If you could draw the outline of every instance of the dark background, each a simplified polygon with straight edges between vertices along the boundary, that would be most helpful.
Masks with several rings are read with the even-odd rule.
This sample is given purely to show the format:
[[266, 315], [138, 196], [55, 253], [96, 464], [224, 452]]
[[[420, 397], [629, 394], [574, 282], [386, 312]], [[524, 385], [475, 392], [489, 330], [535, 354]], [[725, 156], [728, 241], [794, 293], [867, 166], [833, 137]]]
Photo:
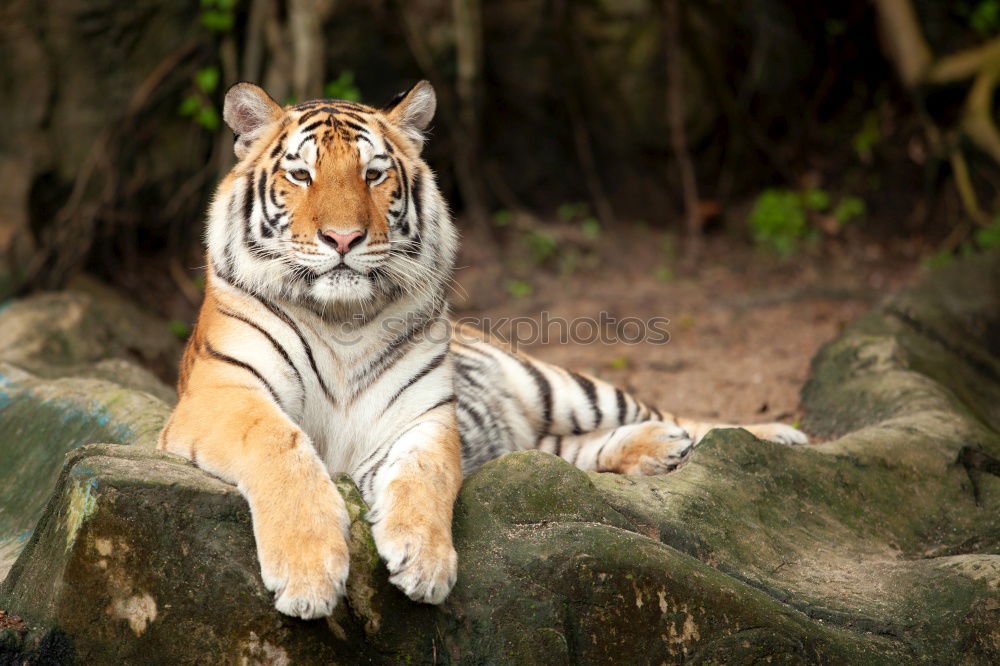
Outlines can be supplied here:
[[192, 319], [200, 283], [202, 220], [215, 183], [231, 164], [231, 135], [219, 120], [227, 86], [238, 79], [260, 82], [282, 103], [332, 95], [380, 105], [422, 77], [434, 83], [440, 103], [427, 153], [470, 245], [488, 253], [474, 260], [500, 262], [519, 282], [506, 285], [512, 299], [529, 292], [534, 274], [600, 273], [653, 230], [670, 255], [649, 268], [661, 277], [696, 276], [705, 262], [748, 248], [767, 262], [813, 261], [833, 253], [872, 252], [930, 266], [997, 244], [1000, 137], [994, 124], [994, 93], [1000, 70], [1000, 0], [819, 0], [654, 0], [564, 1], [390, 0], [130, 0], [7, 0], [0, 11], [0, 248], [4, 263], [1, 293], [59, 287], [83, 268], [124, 289], [151, 294], [150, 305], [183, 322]]

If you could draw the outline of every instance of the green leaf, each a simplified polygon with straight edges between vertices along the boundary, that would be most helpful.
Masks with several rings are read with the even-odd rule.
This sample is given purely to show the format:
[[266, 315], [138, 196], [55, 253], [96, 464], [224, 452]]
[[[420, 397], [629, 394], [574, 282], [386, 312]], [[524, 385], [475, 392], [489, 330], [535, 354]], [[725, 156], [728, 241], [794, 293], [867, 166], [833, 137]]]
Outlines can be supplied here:
[[532, 230], [525, 233], [525, 240], [529, 247], [535, 260], [539, 263], [543, 262], [556, 254], [558, 248], [555, 239], [546, 232]]
[[505, 282], [505, 286], [509, 294], [514, 298], [518, 299], [530, 296], [533, 292], [533, 287], [531, 283], [523, 280], [514, 280], [512, 279]]
[[216, 32], [227, 32], [232, 29], [234, 21], [234, 15], [232, 11], [211, 10], [207, 10], [201, 13], [200, 20], [202, 26]]
[[172, 319], [167, 324], [169, 331], [181, 340], [186, 340], [190, 334], [190, 327], [188, 323], [178, 319]]
[[360, 91], [355, 84], [355, 76], [353, 70], [342, 70], [337, 78], [327, 83], [324, 87], [324, 95], [329, 98], [338, 99], [348, 101], [361, 102], [361, 97]]
[[848, 196], [843, 198], [833, 212], [833, 216], [840, 225], [842, 225], [864, 215], [866, 211], [866, 206], [864, 201], [858, 197]]
[[975, 235], [975, 242], [978, 247], [983, 250], [991, 250], [1000, 248], [1000, 223], [995, 222], [992, 226], [979, 230]]
[[673, 280], [675, 276], [674, 271], [670, 267], [666, 266], [662, 266], [657, 268], [654, 274], [655, 278], [660, 281], [665, 282], [669, 282]]
[[503, 209], [495, 212], [492, 217], [493, 224], [498, 227], [505, 227], [509, 225], [513, 218], [512, 212], [508, 210]]
[[198, 97], [194, 95], [188, 95], [181, 103], [178, 108], [178, 113], [183, 116], [191, 116], [195, 115], [200, 107], [200, 101]]
[[207, 67], [198, 70], [194, 77], [195, 84], [204, 93], [209, 94], [217, 89], [220, 79], [220, 70], [216, 67]]
[[924, 259], [922, 265], [929, 270], [936, 270], [941, 269], [950, 265], [954, 262], [954, 257], [950, 252], [942, 251]]
[[761, 193], [755, 201], [748, 219], [748, 223], [754, 239], [758, 244], [783, 256], [789, 256], [797, 252], [800, 243], [810, 231], [802, 198], [798, 193], [785, 189], [768, 189]]
[[618, 369], [626, 369], [629, 364], [629, 359], [625, 356], [619, 356], [611, 359], [608, 364], [611, 368]]
[[873, 149], [877, 145], [881, 138], [881, 131], [879, 123], [878, 111], [872, 110], [865, 114], [861, 127], [852, 139], [852, 145], [857, 156], [864, 161], [871, 160]]
[[601, 223], [593, 217], [584, 219], [581, 225], [581, 230], [584, 236], [591, 239], [597, 239], [601, 234]]
[[575, 205], [570, 203], [563, 203], [557, 207], [557, 216], [564, 221], [571, 221], [575, 213]]
[[803, 203], [807, 209], [815, 211], [822, 211], [827, 209], [831, 204], [831, 198], [829, 194], [823, 190], [814, 188], [807, 191], [803, 196]]
[[210, 132], [214, 132], [219, 129], [221, 123], [219, 115], [214, 107], [205, 105], [200, 108], [194, 118], [195, 122]]

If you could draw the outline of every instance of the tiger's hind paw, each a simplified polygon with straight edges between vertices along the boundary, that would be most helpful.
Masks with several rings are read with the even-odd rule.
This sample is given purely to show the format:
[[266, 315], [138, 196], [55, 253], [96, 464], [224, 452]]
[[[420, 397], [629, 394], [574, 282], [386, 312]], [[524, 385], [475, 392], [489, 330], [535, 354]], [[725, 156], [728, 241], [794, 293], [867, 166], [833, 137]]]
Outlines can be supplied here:
[[808, 436], [801, 431], [791, 426], [779, 423], [744, 426], [743, 427], [760, 439], [771, 441], [784, 444], [794, 445], [807, 444], [809, 440]]

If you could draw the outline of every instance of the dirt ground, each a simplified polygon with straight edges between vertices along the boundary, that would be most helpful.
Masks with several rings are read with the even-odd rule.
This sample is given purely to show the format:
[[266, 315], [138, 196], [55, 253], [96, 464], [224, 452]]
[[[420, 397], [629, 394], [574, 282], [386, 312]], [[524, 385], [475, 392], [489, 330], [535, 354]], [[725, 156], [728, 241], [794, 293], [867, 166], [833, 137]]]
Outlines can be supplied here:
[[[570, 320], [576, 317], [598, 318], [602, 311], [614, 317], [667, 317], [668, 343], [573, 343], [531, 341], [520, 348], [546, 361], [586, 371], [634, 391], [662, 409], [690, 417], [748, 423], [779, 420], [794, 423], [799, 417], [799, 393], [808, 375], [810, 361], [816, 351], [879, 299], [917, 280], [921, 273], [912, 248], [890, 254], [881, 245], [856, 243], [784, 260], [758, 253], [750, 245], [725, 237], [707, 241], [699, 264], [688, 271], [670, 268], [670, 257], [664, 257], [662, 234], [639, 232], [632, 238], [615, 240], [618, 250], [604, 246], [595, 251], [600, 256], [592, 268], [567, 274], [540, 268], [529, 273], [530, 295], [511, 296], [506, 271], [524, 267], [519, 248], [495, 249], [488, 243], [465, 242], [456, 278], [455, 315], [488, 319], [502, 336], [501, 317], [540, 318], [543, 311]], [[507, 338], [514, 325], [507, 325]]]

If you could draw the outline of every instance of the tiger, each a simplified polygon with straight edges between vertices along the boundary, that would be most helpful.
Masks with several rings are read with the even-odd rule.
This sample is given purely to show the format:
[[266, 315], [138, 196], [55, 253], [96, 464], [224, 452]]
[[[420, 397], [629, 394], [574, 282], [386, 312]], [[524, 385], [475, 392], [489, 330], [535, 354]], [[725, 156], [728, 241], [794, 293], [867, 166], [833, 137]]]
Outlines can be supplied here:
[[[382, 108], [332, 98], [282, 106], [255, 84], [238, 82], [225, 93], [222, 118], [233, 132], [236, 164], [220, 183], [209, 206], [205, 236], [207, 263], [204, 299], [180, 364], [177, 404], [159, 436], [158, 448], [185, 457], [207, 472], [235, 485], [248, 502], [262, 581], [280, 613], [309, 620], [330, 615], [345, 592], [348, 569], [348, 511], [332, 479], [345, 472], [354, 480], [369, 508], [365, 516], [392, 583], [414, 601], [440, 605], [455, 584], [458, 564], [451, 533], [453, 506], [464, 477], [488, 461], [515, 450], [540, 449], [589, 471], [649, 475], [672, 471], [716, 424], [673, 416], [593, 376], [551, 365], [498, 343], [473, 327], [451, 325], [448, 298], [458, 245], [457, 229], [422, 150], [437, 104], [433, 87], [423, 80]], [[791, 426], [775, 423], [746, 427], [759, 438], [792, 444], [807, 442], [806, 435]]]

